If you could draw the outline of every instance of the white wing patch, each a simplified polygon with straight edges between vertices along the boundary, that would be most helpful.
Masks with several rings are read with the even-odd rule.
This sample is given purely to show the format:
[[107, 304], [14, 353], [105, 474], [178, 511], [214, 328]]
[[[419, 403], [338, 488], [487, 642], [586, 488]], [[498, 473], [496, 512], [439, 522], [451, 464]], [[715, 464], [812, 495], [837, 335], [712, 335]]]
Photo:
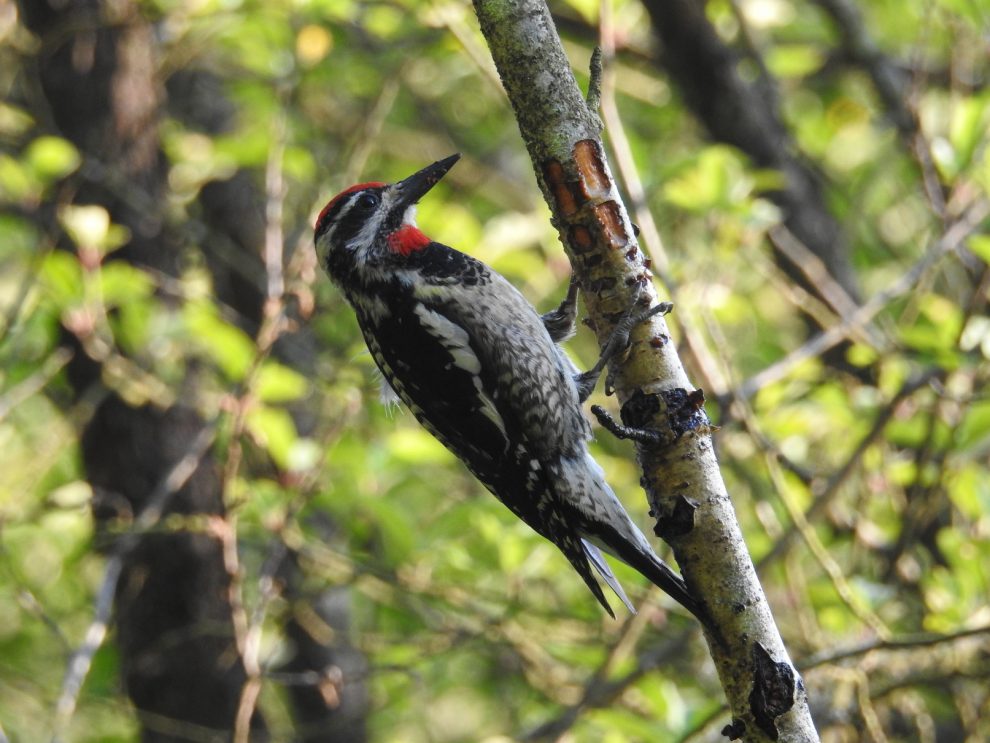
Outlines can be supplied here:
[[480, 412], [492, 421], [501, 432], [507, 438], [505, 425], [492, 400], [484, 391], [480, 376], [482, 365], [470, 344], [470, 338], [466, 330], [441, 314], [430, 309], [423, 304], [417, 303], [414, 310], [424, 328], [439, 341], [444, 348], [451, 354], [453, 365], [471, 375], [478, 397]]

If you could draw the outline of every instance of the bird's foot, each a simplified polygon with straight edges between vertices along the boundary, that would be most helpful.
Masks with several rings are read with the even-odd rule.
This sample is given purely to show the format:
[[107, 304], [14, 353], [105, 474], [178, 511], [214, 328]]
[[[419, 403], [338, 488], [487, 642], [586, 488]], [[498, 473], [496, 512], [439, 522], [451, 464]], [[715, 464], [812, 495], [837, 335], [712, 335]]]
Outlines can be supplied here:
[[648, 445], [657, 446], [664, 444], [664, 437], [657, 431], [627, 426], [618, 422], [605, 409], [598, 405], [592, 405], [591, 410], [601, 425], [618, 439], [629, 440]]
[[[639, 324], [658, 314], [668, 314], [673, 308], [672, 303], [663, 302], [644, 310], [639, 307], [638, 303], [629, 308], [616, 325], [601, 351], [599, 359], [595, 365], [588, 371], [578, 375], [575, 379], [579, 394], [579, 399], [582, 403], [590, 396], [602, 372], [611, 360], [629, 346], [631, 330]], [[606, 393], [610, 394], [612, 387], [610, 376], [606, 381]]]

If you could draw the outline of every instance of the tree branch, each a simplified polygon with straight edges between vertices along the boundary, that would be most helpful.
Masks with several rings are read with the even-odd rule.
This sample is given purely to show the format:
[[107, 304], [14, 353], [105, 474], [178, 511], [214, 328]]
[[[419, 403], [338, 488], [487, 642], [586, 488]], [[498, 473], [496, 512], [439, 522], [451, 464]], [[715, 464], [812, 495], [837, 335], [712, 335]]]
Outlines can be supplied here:
[[[657, 431], [661, 445], [637, 445], [651, 510], [657, 519], [656, 532], [670, 544], [690, 590], [703, 602], [712, 623], [704, 631], [734, 718], [727, 734], [749, 740], [817, 741], [804, 686], [783, 645], [745, 545], [715, 459], [702, 392], [692, 390], [662, 317], [657, 316], [634, 331], [628, 356], [613, 368], [624, 425]], [[636, 301], [651, 306], [658, 302], [649, 270], [613, 180], [600, 137], [601, 123], [580, 93], [543, 0], [474, 0], [475, 9], [512, 106], [555, 225], [581, 284], [592, 327], [604, 343], [619, 316]]]

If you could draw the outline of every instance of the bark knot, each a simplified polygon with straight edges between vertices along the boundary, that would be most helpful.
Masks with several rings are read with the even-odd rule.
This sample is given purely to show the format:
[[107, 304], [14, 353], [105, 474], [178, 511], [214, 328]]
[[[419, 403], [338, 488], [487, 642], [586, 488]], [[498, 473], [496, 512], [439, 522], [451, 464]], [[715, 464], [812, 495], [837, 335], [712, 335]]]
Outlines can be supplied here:
[[749, 697], [750, 709], [758, 726], [773, 740], [778, 740], [779, 734], [775, 720], [780, 715], [790, 710], [794, 704], [795, 690], [801, 682], [790, 662], [775, 661], [769, 652], [760, 642], [753, 645], [752, 655], [754, 674], [754, 685]]

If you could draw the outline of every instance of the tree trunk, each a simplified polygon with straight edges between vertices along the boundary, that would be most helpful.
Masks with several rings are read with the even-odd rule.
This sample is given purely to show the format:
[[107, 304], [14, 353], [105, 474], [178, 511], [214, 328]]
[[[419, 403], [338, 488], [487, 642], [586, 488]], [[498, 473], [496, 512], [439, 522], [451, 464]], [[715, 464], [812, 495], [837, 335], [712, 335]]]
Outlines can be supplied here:
[[[224, 558], [226, 516], [219, 465], [210, 449], [212, 426], [190, 407], [157, 400], [134, 405], [105, 383], [102, 363], [89, 355], [78, 335], [66, 332], [63, 340], [74, 354], [67, 373], [78, 400], [96, 400], [94, 412], [81, 433], [81, 462], [94, 493], [93, 509], [101, 545], [109, 554], [106, 584], [112, 592], [123, 685], [137, 710], [143, 741], [231, 740], [248, 677], [235, 637], [231, 576]], [[85, 159], [72, 195], [73, 203], [103, 205], [114, 223], [128, 227], [131, 239], [111, 257], [176, 278], [181, 264], [180, 241], [166, 223], [163, 209], [168, 197], [168, 166], [160, 147], [159, 125], [166, 108], [189, 128], [217, 135], [231, 127], [233, 110], [217, 77], [186, 69], [166, 82], [161, 80], [154, 33], [137, 6], [129, 2], [110, 4], [92, 0], [72, 4], [26, 0], [20, 6], [25, 25], [41, 39], [37, 78], [52, 118], [44, 126], [73, 142]], [[286, 634], [295, 647], [291, 671], [304, 682], [288, 684], [301, 740], [329, 739], [358, 743], [366, 740], [363, 656], [344, 642], [348, 604], [339, 600], [325, 616], [335, 643], [313, 637], [289, 615]], [[219, 300], [238, 312], [240, 326], [255, 333], [263, 317], [265, 270], [260, 258], [265, 232], [264, 197], [248, 174], [241, 172], [228, 180], [208, 183], [199, 197], [202, 220], [211, 237], [201, 242]], [[275, 349], [293, 357], [293, 367], [305, 369], [313, 363], [313, 341], [302, 331], [280, 340]], [[321, 614], [324, 596], [291, 596], [299, 611]], [[249, 723], [251, 741], [269, 739], [262, 714], [253, 708]], [[280, 574], [286, 584], [299, 583], [296, 561], [285, 559]], [[327, 679], [327, 671], [339, 667], [357, 678]], [[64, 733], [72, 712], [59, 706], [66, 719], [56, 721], [56, 734]], [[86, 671], [69, 670], [76, 694]], [[173, 527], [168, 517], [195, 518]], [[134, 531], [109, 532], [133, 524]]]
[[[152, 30], [132, 3], [117, 3], [111, 8], [95, 1], [68, 4], [25, 1], [21, 7], [25, 25], [41, 39], [38, 76], [53, 118], [49, 124], [78, 147], [86, 161], [74, 202], [105, 206], [113, 222], [128, 227], [132, 238], [114, 257], [177, 275], [179, 251], [163, 229], [167, 168], [159, 146], [158, 124], [165, 93], [157, 77]], [[123, 682], [141, 720], [143, 741], [173, 740], [188, 731], [231, 730], [246, 676], [234, 640], [230, 598], [230, 578], [224, 564], [222, 545], [215, 536], [181, 530], [112, 541], [108, 548], [122, 562], [115, 603]], [[161, 513], [223, 517], [224, 509], [216, 464], [208, 453], [200, 457], [180, 487], [163, 489], [169, 475], [207, 426], [196, 412], [179, 404], [163, 407], [150, 402], [134, 407], [102, 385], [100, 362], [88, 357], [79, 338], [65, 334], [74, 355], [68, 374], [77, 396], [101, 399], [81, 435], [83, 467], [94, 490], [94, 515], [100, 525], [115, 519], [134, 522], [157, 495]], [[255, 729], [263, 730], [263, 722], [256, 716]], [[104, 23], [112, 11], [116, 23]]]

